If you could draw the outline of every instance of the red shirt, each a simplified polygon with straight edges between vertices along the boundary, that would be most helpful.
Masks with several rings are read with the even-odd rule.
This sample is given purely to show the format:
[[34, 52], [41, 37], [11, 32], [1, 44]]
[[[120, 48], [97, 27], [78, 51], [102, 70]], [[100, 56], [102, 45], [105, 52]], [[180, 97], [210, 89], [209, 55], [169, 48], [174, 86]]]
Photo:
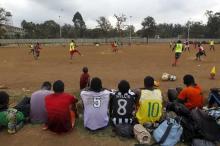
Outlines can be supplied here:
[[89, 85], [89, 79], [90, 77], [88, 73], [83, 73], [80, 78], [80, 89], [83, 89]]
[[76, 100], [75, 97], [70, 95], [66, 93], [56, 93], [46, 96], [45, 101], [46, 109], [48, 118], [47, 123], [48, 129], [50, 129], [52, 131], [60, 133], [61, 132], [65, 132], [69, 131], [72, 127], [71, 121], [70, 112], [72, 105], [75, 101]]
[[200, 87], [201, 86], [195, 85], [197, 86], [190, 86], [183, 89], [180, 93], [178, 97], [181, 100], [186, 101], [185, 104], [185, 105], [188, 109], [192, 109], [198, 107], [198, 108], [202, 108], [203, 104], [203, 99], [204, 99], [202, 95], [202, 91]]

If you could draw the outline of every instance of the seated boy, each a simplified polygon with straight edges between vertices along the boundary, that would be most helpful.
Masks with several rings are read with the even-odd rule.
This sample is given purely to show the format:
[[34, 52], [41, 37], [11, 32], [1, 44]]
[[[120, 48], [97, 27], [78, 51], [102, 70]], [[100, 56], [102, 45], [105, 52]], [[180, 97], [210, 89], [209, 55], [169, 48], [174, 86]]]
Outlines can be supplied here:
[[133, 124], [134, 122], [134, 114], [137, 97], [136, 97], [135, 93], [130, 90], [130, 86], [128, 82], [124, 80], [122, 80], [118, 85], [118, 91], [117, 91], [114, 93], [110, 94], [110, 114], [112, 122], [114, 125], [121, 124]]
[[70, 95], [66, 93], [64, 93], [64, 84], [62, 81], [58, 80], [59, 81], [54, 82], [53, 87], [54, 94], [49, 94], [51, 95], [46, 96], [45, 101], [46, 109], [48, 118], [46, 124], [47, 128], [52, 131], [58, 133], [67, 132], [73, 128], [75, 123], [75, 104], [77, 101], [77, 99], [73, 96]]
[[8, 108], [9, 106], [9, 96], [6, 92], [2, 91], [0, 91], [0, 127], [8, 127], [8, 132], [11, 134], [16, 133], [23, 125], [24, 120], [24, 116], [22, 112], [20, 112], [13, 108]]
[[109, 122], [108, 110], [109, 102], [109, 97], [111, 92], [107, 90], [102, 88], [102, 83], [100, 79], [96, 77], [91, 80], [90, 88], [81, 91], [81, 97], [83, 102], [84, 108], [84, 127], [88, 129], [93, 131], [107, 127]]
[[162, 104], [163, 102], [161, 90], [154, 88], [154, 80], [151, 76], [147, 76], [144, 80], [144, 84], [145, 88], [141, 89], [139, 95], [140, 96], [139, 103], [139, 107], [137, 111], [136, 116], [137, 119], [140, 124], [151, 123], [153, 123], [159, 121], [162, 115]]

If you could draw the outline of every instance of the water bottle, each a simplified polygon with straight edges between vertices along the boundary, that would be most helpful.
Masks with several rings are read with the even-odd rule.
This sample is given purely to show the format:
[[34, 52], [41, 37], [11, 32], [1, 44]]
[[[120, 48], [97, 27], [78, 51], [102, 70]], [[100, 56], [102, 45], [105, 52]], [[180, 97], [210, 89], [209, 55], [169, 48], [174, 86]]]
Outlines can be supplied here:
[[12, 108], [11, 108], [7, 110], [7, 114], [8, 124], [8, 132], [9, 134], [13, 134], [16, 133], [16, 127], [17, 121], [16, 116], [17, 110]]

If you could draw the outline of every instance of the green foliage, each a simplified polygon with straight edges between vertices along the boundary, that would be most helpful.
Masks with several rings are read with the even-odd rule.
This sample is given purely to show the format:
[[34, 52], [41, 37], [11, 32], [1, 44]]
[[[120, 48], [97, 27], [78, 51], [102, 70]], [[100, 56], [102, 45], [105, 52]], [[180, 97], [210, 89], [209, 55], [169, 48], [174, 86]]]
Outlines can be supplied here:
[[78, 38], [79, 36], [80, 38], [84, 37], [84, 33], [86, 29], [86, 26], [82, 16], [79, 12], [76, 12], [72, 20], [74, 24], [75, 30], [75, 32]]
[[156, 23], [153, 17], [147, 16], [149, 17], [144, 18], [143, 22], [141, 23], [142, 27], [143, 32], [142, 30], [142, 36], [145, 37], [154, 37], [154, 36], [156, 32]]

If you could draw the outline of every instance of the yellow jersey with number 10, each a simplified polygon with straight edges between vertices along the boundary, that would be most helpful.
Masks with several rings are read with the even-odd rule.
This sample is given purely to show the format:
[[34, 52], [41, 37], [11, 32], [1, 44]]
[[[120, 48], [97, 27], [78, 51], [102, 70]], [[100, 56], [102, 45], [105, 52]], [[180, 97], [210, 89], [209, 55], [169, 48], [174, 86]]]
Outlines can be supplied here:
[[140, 107], [139, 108], [136, 114], [136, 116], [140, 124], [143, 124], [149, 122], [154, 122], [159, 121], [162, 115], [162, 94], [160, 90], [158, 89], [154, 89], [153, 91], [144, 89], [146, 90], [144, 90], [141, 91], [141, 96], [139, 102]]

